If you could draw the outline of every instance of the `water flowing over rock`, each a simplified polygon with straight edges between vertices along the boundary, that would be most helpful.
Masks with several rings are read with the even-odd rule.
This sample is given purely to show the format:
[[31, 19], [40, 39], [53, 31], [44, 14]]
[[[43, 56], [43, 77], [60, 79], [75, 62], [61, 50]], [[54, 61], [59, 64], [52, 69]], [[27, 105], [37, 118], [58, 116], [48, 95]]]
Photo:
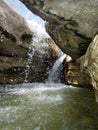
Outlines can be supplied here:
[[[29, 28], [28, 24], [22, 16], [15, 10], [7, 4], [5, 0], [1, 0], [0, 3], [0, 82], [1, 84], [5, 84], [9, 83], [12, 84], [19, 83], [23, 83], [25, 78], [25, 73], [26, 71], [29, 54], [28, 52], [32, 51], [33, 48], [35, 50], [34, 55], [34, 57], [30, 64], [31, 64], [32, 67], [30, 67], [30, 75], [29, 73], [27, 79], [29, 82], [34, 81], [39, 81], [44, 80], [47, 75], [49, 68], [50, 64], [52, 64], [53, 58], [57, 56], [58, 55], [53, 56], [52, 52], [54, 52], [56, 54], [53, 50], [49, 44], [50, 42], [50, 44], [54, 43], [52, 40], [45, 36], [45, 37], [41, 39], [35, 36], [35, 35], [35, 31], [32, 29], [30, 24], [29, 23], [30, 27]], [[33, 45], [32, 45], [32, 42], [37, 44]], [[36, 41], [38, 39], [40, 39], [40, 41]], [[35, 41], [34, 41], [34, 37], [35, 37]], [[32, 46], [31, 48], [29, 47]], [[52, 62], [47, 62], [50, 61]]]
[[[62, 64], [66, 56], [66, 54], [61, 55], [56, 61], [56, 62], [54, 63], [53, 68], [51, 69], [47, 80], [47, 83], [61, 83], [62, 82], [62, 73], [61, 73], [62, 72], [62, 68], [63, 68]], [[64, 72], [63, 72], [64, 73]], [[64, 74], [63, 75], [64, 75]], [[64, 78], [64, 77], [63, 77]], [[64, 81], [64, 80], [63, 80]]]

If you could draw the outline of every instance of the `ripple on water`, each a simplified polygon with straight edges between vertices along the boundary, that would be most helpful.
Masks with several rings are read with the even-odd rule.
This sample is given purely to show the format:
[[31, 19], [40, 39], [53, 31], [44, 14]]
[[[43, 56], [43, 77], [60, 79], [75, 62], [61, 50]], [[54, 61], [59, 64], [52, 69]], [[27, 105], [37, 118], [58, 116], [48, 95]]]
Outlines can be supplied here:
[[21, 130], [97, 130], [98, 128], [98, 106], [95, 101], [94, 94], [91, 90], [85, 89], [75, 88], [71, 86], [68, 86], [60, 84], [42, 84], [35, 83], [33, 84], [24, 84], [11, 86], [9, 85], [4, 88], [0, 89], [1, 93], [0, 94], [0, 101], [1, 99], [0, 106], [0, 130], [17, 130], [18, 128]]

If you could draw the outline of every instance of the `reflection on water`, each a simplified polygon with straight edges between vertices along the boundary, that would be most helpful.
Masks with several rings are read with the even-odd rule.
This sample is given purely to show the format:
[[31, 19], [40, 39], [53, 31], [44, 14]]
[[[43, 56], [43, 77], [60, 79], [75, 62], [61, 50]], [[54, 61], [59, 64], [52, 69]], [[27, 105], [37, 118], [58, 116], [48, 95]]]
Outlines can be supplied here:
[[98, 105], [95, 101], [95, 99], [93, 91], [91, 90], [79, 88], [75, 88], [70, 86], [66, 86], [61, 84], [42, 84], [34, 83], [32, 84], [28, 84], [9, 86], [1, 87], [0, 90], [0, 130], [97, 130], [98, 128]]

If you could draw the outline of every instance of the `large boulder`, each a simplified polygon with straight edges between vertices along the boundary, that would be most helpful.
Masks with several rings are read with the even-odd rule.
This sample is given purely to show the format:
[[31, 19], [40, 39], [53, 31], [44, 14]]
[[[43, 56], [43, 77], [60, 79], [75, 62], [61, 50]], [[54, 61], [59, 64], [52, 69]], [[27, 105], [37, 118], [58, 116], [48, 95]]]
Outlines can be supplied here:
[[19, 81], [20, 79], [21, 73], [25, 66], [25, 59], [27, 56], [27, 54], [28, 50], [26, 46], [29, 46], [29, 44], [31, 40], [33, 34], [23, 17], [20, 15], [7, 4], [5, 0], [1, 0], [0, 3], [0, 83], [7, 83], [16, 82], [15, 76], [19, 77]]
[[1, 37], [3, 41], [3, 34], [7, 39], [11, 39], [10, 40], [18, 45], [18, 44], [22, 44], [22, 40], [23, 41], [30, 39], [32, 36], [32, 32], [29, 28], [24, 18], [17, 12], [15, 11], [17, 10], [12, 9], [12, 7], [7, 4], [5, 0], [1, 0], [0, 3], [0, 32], [3, 33], [2, 37]]
[[91, 81], [93, 85], [94, 91], [95, 89], [96, 100], [98, 103], [98, 35], [96, 35], [94, 39], [88, 48], [86, 54], [77, 60], [78, 61], [76, 62], [80, 64], [80, 68], [82, 72], [83, 73], [91, 77]]
[[47, 0], [36, 0], [38, 1], [32, 0], [28, 0], [30, 1], [24, 0], [19, 0], [21, 1], [34, 13], [38, 15], [48, 22], [49, 22], [46, 26], [48, 32], [55, 42], [66, 54], [70, 55], [74, 59], [75, 59], [86, 53], [87, 48], [98, 30], [98, 7], [98, 1], [96, 0], [91, 1], [87, 0], [74, 0], [76, 1], [70, 0]]
[[[48, 74], [48, 70], [50, 66], [49, 59], [52, 61], [52, 58], [57, 57], [52, 55], [52, 50], [53, 50], [49, 44], [50, 42], [52, 45], [53, 41], [48, 37], [45, 37], [41, 39], [35, 44], [32, 44], [37, 41], [34, 42], [35, 32], [35, 31], [31, 29], [28, 25], [29, 25], [21, 15], [11, 7], [7, 4], [5, 0], [1, 0], [0, 3], [0, 82], [1, 84], [5, 84], [9, 83], [12, 84], [19, 83], [23, 83], [25, 80], [30, 82], [33, 81], [40, 81], [45, 79]], [[38, 39], [36, 35], [36, 38]], [[34, 55], [33, 53], [34, 51]]]

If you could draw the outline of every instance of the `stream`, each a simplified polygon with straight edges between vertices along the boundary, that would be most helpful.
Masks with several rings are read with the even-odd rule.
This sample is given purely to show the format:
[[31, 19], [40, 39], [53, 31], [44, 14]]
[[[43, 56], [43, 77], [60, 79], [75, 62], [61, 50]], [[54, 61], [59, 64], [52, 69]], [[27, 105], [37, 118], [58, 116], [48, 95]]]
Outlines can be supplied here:
[[56, 84], [57, 83], [23, 83], [25, 84], [0, 86], [0, 130], [97, 130], [98, 128], [98, 105], [95, 100], [94, 92], [93, 91], [89, 89], [79, 88], [74, 87], [65, 85], [60, 83]]
[[[74, 87], [70, 85], [66, 85], [61, 83], [62, 67], [63, 69], [62, 63], [66, 56], [66, 54], [60, 55], [57, 60], [54, 64], [53, 68], [50, 70], [48, 79], [47, 79], [46, 83], [29, 83], [28, 76], [29, 78], [30, 68], [32, 64], [33, 66], [33, 59], [36, 54], [42, 55], [37, 58], [38, 61], [41, 57], [44, 65], [45, 64], [44, 59], [49, 59], [48, 56], [51, 56], [50, 51], [51, 49], [51, 52], [54, 46], [50, 46], [48, 41], [46, 45], [40, 43], [44, 43], [44, 40], [48, 39], [51, 37], [45, 32], [45, 28], [42, 27], [35, 22], [34, 21], [34, 16], [32, 16], [33, 18], [32, 20], [31, 17], [30, 12], [26, 11], [23, 8], [24, 15], [28, 18], [28, 24], [30, 28], [32, 31], [33, 38], [31, 43], [29, 47], [27, 63], [26, 64], [24, 83], [23, 84], [7, 85], [0, 85], [0, 130], [98, 130], [98, 104], [97, 102], [96, 104], [94, 91], [85, 87], [84, 88]], [[12, 26], [11, 26], [13, 34], [14, 33], [17, 41], [18, 37], [18, 36], [16, 32], [13, 32], [14, 27], [15, 23], [11, 22]], [[74, 20], [73, 19], [65, 20], [66, 24], [66, 28], [67, 26], [67, 21], [69, 25], [73, 24]], [[4, 13], [4, 23], [5, 21], [7, 25], [6, 17], [6, 14], [7, 10], [5, 10]], [[20, 26], [19, 25], [20, 30], [20, 34], [23, 34], [23, 36], [25, 36], [22, 31], [21, 32], [22, 27]], [[18, 56], [17, 51], [17, 48], [11, 52], [15, 51], [16, 57]], [[43, 0], [38, 1], [38, 6], [42, 1], [42, 3], [46, 2]], [[9, 49], [8, 47], [8, 52], [4, 52], [4, 57], [9, 52], [10, 48]], [[24, 49], [26, 45], [27, 47], [28, 42], [24, 41], [22, 42], [26, 43], [24, 45]], [[45, 22], [40, 20], [38, 21], [42, 24], [45, 24]], [[7, 55], [10, 56], [14, 58], [14, 54], [12, 54]], [[91, 12], [87, 6], [86, 13], [87, 11]], [[4, 41], [4, 44], [10, 40], [10, 39]], [[10, 60], [7, 66], [7, 68], [10, 66]], [[81, 35], [76, 32], [78, 36], [79, 35], [83, 37], [84, 38], [85, 37]], [[34, 4], [36, 5], [36, 1], [38, 0], [34, 0]], [[5, 25], [5, 30], [2, 31], [5, 32], [7, 27]], [[19, 2], [19, 5], [18, 10], [21, 6], [21, 5]], [[11, 69], [13, 69], [15, 65], [14, 65], [13, 64]], [[18, 6], [18, 3], [14, 2], [16, 3], [14, 4]], [[35, 5], [35, 13], [37, 9]], [[10, 35], [10, 31], [6, 32]], [[74, 32], [70, 32], [72, 33], [71, 35], [73, 36]], [[5, 66], [5, 74], [7, 70]], [[65, 82], [65, 74], [63, 78]], [[26, 33], [25, 30], [25, 26], [24, 29], [24, 33]], [[3, 54], [3, 52], [1, 52], [1, 57]], [[76, 44], [75, 43], [75, 48], [77, 48]], [[13, 3], [9, 0], [9, 3]], [[2, 38], [0, 42], [3, 42]], [[0, 17], [3, 18], [2, 14]], [[10, 11], [9, 14], [11, 13], [14, 14]], [[68, 39], [66, 41], [69, 43]], [[69, 36], [69, 32], [68, 33], [68, 38]], [[55, 48], [53, 51], [54, 51], [55, 54]], [[45, 55], [45, 58], [42, 57]], [[9, 28], [6, 30], [10, 30]], [[60, 38], [62, 37], [64, 36], [60, 36]], [[13, 44], [12, 46], [11, 48], [13, 48]], [[16, 62], [14, 63], [14, 64], [18, 63]], [[2, 73], [2, 69], [1, 67], [1, 71]], [[72, 29], [69, 30], [73, 31]], [[11, 34], [13, 37], [14, 35]], [[29, 34], [25, 34], [28, 35], [29, 37]], [[28, 38], [27, 36], [26, 41]], [[12, 44], [11, 42], [9, 45]], [[21, 52], [19, 55], [22, 54]], [[2, 45], [1, 48], [3, 48]], [[16, 15], [15, 16], [17, 19]], [[29, 17], [30, 14], [30, 19]], [[68, 29], [66, 30], [69, 31]], [[40, 48], [37, 47], [39, 46]], [[69, 51], [70, 53], [70, 48]], [[1, 61], [2, 63], [2, 58]], [[38, 64], [40, 63], [39, 61]]]

